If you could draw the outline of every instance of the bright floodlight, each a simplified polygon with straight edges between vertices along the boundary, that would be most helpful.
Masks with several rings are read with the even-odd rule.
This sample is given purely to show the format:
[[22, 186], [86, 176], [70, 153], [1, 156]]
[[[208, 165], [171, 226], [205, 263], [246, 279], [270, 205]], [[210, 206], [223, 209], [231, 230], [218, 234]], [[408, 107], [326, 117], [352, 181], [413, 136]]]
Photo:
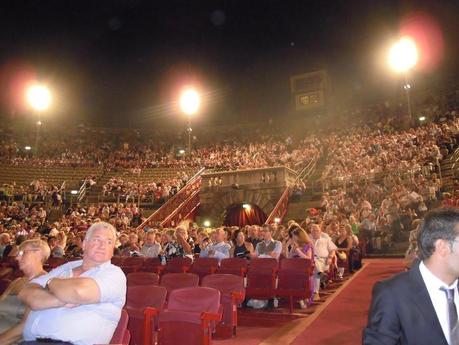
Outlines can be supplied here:
[[180, 102], [180, 107], [183, 112], [188, 115], [192, 115], [196, 113], [198, 111], [200, 104], [200, 97], [198, 93], [193, 89], [187, 89], [181, 94], [179, 104]]
[[389, 52], [389, 56], [388, 58], [391, 68], [398, 72], [406, 72], [414, 66], [415, 66], [418, 60], [418, 55], [417, 48], [415, 42], [411, 38], [407, 37], [403, 37], [393, 45]]
[[251, 207], [251, 205], [246, 203], [242, 205], [242, 206], [245, 210], [250, 211]]
[[46, 86], [40, 85], [33, 85], [27, 89], [26, 96], [27, 101], [34, 110], [38, 111], [42, 111], [47, 110], [51, 103], [51, 94], [49, 90]]

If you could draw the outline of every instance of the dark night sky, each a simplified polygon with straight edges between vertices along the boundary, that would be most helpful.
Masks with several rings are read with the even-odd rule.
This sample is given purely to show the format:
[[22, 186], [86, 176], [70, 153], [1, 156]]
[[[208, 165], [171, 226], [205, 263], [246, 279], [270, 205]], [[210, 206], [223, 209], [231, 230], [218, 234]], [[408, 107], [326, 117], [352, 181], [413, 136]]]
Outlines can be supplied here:
[[[424, 11], [434, 17], [442, 29], [446, 47], [441, 65], [433, 73], [457, 75], [459, 55], [457, 45], [459, 28], [457, 23], [458, 1], [391, 1], [377, 0], [355, 1], [346, 0], [324, 1], [260, 1], [256, 0], [210, 1], [199, 0], [179, 1], [102, 0], [82, 1], [33, 1], [11, 0], [0, 3], [0, 81], [3, 93], [8, 89], [12, 75], [23, 69], [32, 70], [52, 87], [57, 99], [54, 112], [106, 124], [119, 124], [121, 119], [130, 118], [129, 123], [137, 126], [171, 116], [174, 111], [170, 105], [180, 85], [186, 82], [197, 83], [206, 95], [206, 118], [244, 118], [247, 113], [269, 117], [287, 112], [289, 105], [289, 76], [322, 68], [328, 69], [337, 92], [348, 86], [375, 88], [384, 73], [375, 71], [375, 57], [384, 42], [397, 35], [400, 20], [407, 14], [416, 11]], [[2, 96], [2, 110], [11, 113], [11, 101]]]

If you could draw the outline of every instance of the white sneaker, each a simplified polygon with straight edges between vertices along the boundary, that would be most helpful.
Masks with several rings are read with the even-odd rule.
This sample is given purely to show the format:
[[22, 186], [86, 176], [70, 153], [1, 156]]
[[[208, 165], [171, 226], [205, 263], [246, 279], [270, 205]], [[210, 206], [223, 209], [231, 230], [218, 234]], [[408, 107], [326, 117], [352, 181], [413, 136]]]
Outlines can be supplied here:
[[298, 302], [300, 306], [301, 309], [305, 309], [307, 307], [304, 301], [305, 300], [299, 300]]

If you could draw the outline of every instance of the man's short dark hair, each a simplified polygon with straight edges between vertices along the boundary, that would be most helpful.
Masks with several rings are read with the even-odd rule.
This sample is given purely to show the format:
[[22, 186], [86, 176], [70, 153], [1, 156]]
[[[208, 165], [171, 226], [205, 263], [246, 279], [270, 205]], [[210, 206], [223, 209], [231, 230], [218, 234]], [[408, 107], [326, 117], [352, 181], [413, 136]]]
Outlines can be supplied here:
[[440, 239], [451, 242], [453, 242], [458, 235], [456, 228], [459, 224], [459, 210], [454, 208], [438, 208], [427, 213], [420, 227], [417, 240], [418, 244], [418, 251], [420, 259], [423, 260], [427, 259], [435, 252], [435, 242]]

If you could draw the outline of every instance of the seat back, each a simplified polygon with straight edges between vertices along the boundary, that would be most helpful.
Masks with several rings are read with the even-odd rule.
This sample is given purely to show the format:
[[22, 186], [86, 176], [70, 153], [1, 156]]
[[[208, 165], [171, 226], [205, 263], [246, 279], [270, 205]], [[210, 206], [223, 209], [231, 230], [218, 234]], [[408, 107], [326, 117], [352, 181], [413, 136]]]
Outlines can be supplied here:
[[145, 258], [142, 265], [141, 270], [145, 272], [150, 272], [157, 273], [158, 269], [161, 265], [161, 262], [159, 258]]
[[170, 260], [167, 264], [164, 270], [164, 273], [183, 273], [187, 271], [191, 265], [192, 263], [192, 259], [188, 257], [175, 257]]
[[124, 259], [123, 265], [130, 266], [142, 266], [144, 262], [144, 258], [142, 257], [128, 257]]
[[111, 262], [113, 265], [120, 266], [122, 265], [125, 259], [124, 257], [114, 256], [113, 256], [111, 260]]
[[161, 278], [160, 285], [167, 289], [169, 293], [173, 290], [182, 288], [191, 287], [197, 287], [199, 284], [199, 276], [195, 274], [191, 273], [166, 273]]
[[211, 274], [215, 272], [218, 266], [218, 259], [214, 258], [196, 258], [191, 267], [189, 271], [190, 273], [194, 273], [199, 275], [201, 279], [205, 276], [209, 274]]
[[149, 307], [153, 307], [161, 311], [163, 307], [166, 300], [167, 290], [165, 287], [153, 285], [139, 285], [137, 286], [128, 286], [127, 293], [126, 306], [128, 309], [131, 308], [142, 309], [142, 314], [144, 308]]
[[248, 261], [247, 259], [237, 258], [227, 258], [220, 261], [220, 266], [217, 270], [217, 273], [228, 274], [233, 274], [243, 276], [247, 270], [248, 265]]
[[120, 344], [127, 345], [130, 343], [125, 343], [126, 339], [128, 339], [131, 337], [126, 335], [129, 331], [128, 332], [127, 327], [129, 319], [128, 313], [123, 309], [121, 312], [121, 316], [117, 326], [110, 342], [110, 344]]
[[285, 259], [281, 260], [279, 267], [279, 271], [284, 271], [286, 270], [291, 271], [308, 272], [311, 270], [312, 266], [312, 262], [310, 259], [296, 258], [293, 258], [289, 259]]
[[255, 258], [257, 259], [252, 259], [248, 268], [248, 272], [253, 271], [258, 272], [262, 270], [266, 270], [274, 272], [277, 270], [278, 266], [278, 262], [276, 259], [272, 258]]
[[159, 283], [159, 277], [157, 274], [148, 272], [132, 272], [134, 273], [129, 273], [127, 276], [127, 286], [144, 285], [158, 285]]
[[177, 289], [170, 292], [167, 308], [169, 310], [177, 310], [189, 312], [205, 312], [216, 313], [219, 311], [220, 303], [220, 292], [216, 289], [205, 287], [192, 287], [188, 288]]
[[241, 276], [230, 274], [214, 274], [212, 275], [208, 275], [203, 278], [201, 285], [203, 287], [208, 287], [213, 288], [219, 290], [222, 295], [229, 295], [235, 292], [245, 295], [244, 280]]

